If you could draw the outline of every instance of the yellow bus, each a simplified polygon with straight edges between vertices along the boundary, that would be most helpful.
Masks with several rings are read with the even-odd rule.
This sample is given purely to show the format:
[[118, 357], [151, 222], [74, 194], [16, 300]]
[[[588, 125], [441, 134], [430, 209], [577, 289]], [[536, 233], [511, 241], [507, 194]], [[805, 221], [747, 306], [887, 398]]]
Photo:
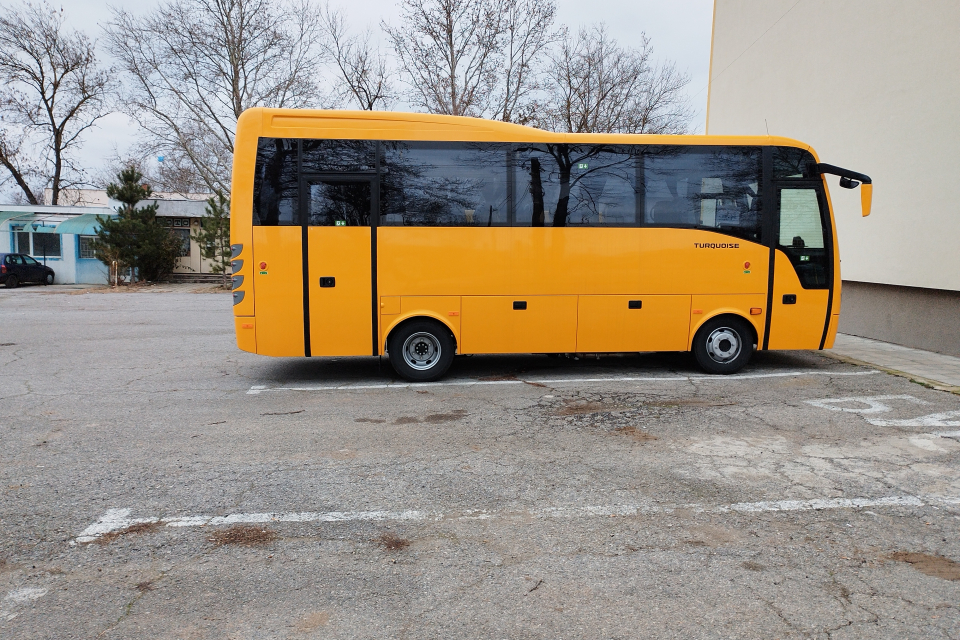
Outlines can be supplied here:
[[840, 309], [839, 252], [825, 174], [841, 175], [841, 187], [862, 185], [863, 216], [869, 213], [872, 183], [865, 175], [821, 163], [809, 145], [779, 137], [681, 136], [552, 133], [518, 125], [470, 118], [408, 113], [255, 109], [244, 112], [238, 122], [232, 180], [231, 223], [235, 327], [239, 349], [269, 356], [387, 356], [399, 375], [411, 381], [434, 381], [449, 369], [455, 354], [548, 354], [692, 351], [701, 367], [711, 373], [739, 372], [756, 349], [824, 349], [833, 346]]

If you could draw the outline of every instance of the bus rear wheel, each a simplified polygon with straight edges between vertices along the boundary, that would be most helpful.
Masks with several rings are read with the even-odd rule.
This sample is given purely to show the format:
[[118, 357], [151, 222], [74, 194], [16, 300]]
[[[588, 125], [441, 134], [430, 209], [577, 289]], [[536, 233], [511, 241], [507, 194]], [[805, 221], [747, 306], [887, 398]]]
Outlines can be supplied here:
[[693, 352], [700, 367], [710, 374], [732, 374], [741, 370], [749, 361], [752, 356], [754, 348], [753, 332], [745, 321], [735, 316], [723, 316], [707, 321], [697, 332], [693, 342]]
[[425, 319], [417, 319], [406, 322], [391, 332], [387, 342], [388, 355], [392, 366], [401, 377], [412, 382], [430, 382], [438, 379], [446, 373], [453, 361], [455, 349], [454, 339], [447, 327], [436, 321]]

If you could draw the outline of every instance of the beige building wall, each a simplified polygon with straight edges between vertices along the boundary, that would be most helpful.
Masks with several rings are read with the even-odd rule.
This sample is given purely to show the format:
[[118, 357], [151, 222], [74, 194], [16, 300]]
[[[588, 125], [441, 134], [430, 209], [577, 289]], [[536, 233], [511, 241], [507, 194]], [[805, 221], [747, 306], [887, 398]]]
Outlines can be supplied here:
[[862, 220], [859, 213], [859, 192], [839, 189], [836, 178], [829, 178], [837, 223], [844, 280], [960, 292], [960, 193], [956, 187], [960, 156], [960, 0], [716, 0], [707, 117], [707, 134], [772, 134], [796, 138], [812, 145], [822, 161], [869, 174], [875, 182], [873, 215]]

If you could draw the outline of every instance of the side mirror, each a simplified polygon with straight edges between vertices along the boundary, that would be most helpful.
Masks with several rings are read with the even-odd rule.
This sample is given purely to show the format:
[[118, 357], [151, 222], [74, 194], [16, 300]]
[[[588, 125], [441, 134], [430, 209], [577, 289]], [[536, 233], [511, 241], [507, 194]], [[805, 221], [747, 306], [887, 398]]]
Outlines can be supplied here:
[[873, 183], [866, 183], [861, 185], [861, 196], [862, 216], [864, 217], [869, 216], [871, 212]]
[[841, 177], [839, 183], [842, 188], [849, 189], [853, 189], [857, 187], [860, 183], [852, 180], [847, 177]]

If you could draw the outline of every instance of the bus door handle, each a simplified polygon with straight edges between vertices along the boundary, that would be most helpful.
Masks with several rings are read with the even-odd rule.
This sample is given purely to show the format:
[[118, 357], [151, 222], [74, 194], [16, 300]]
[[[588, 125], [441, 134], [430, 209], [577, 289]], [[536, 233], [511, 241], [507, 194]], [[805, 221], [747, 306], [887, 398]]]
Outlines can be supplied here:
[[784, 294], [781, 302], [785, 305], [789, 305], [796, 304], [797, 300], [796, 294]]
[[628, 303], [628, 309], [642, 309], [642, 301], [640, 300], [629, 300]]
[[516, 310], [526, 310], [527, 308], [527, 302], [525, 301], [514, 301], [513, 304], [513, 309]]
[[320, 277], [319, 282], [319, 286], [322, 288], [331, 288], [335, 287], [335, 277]]

